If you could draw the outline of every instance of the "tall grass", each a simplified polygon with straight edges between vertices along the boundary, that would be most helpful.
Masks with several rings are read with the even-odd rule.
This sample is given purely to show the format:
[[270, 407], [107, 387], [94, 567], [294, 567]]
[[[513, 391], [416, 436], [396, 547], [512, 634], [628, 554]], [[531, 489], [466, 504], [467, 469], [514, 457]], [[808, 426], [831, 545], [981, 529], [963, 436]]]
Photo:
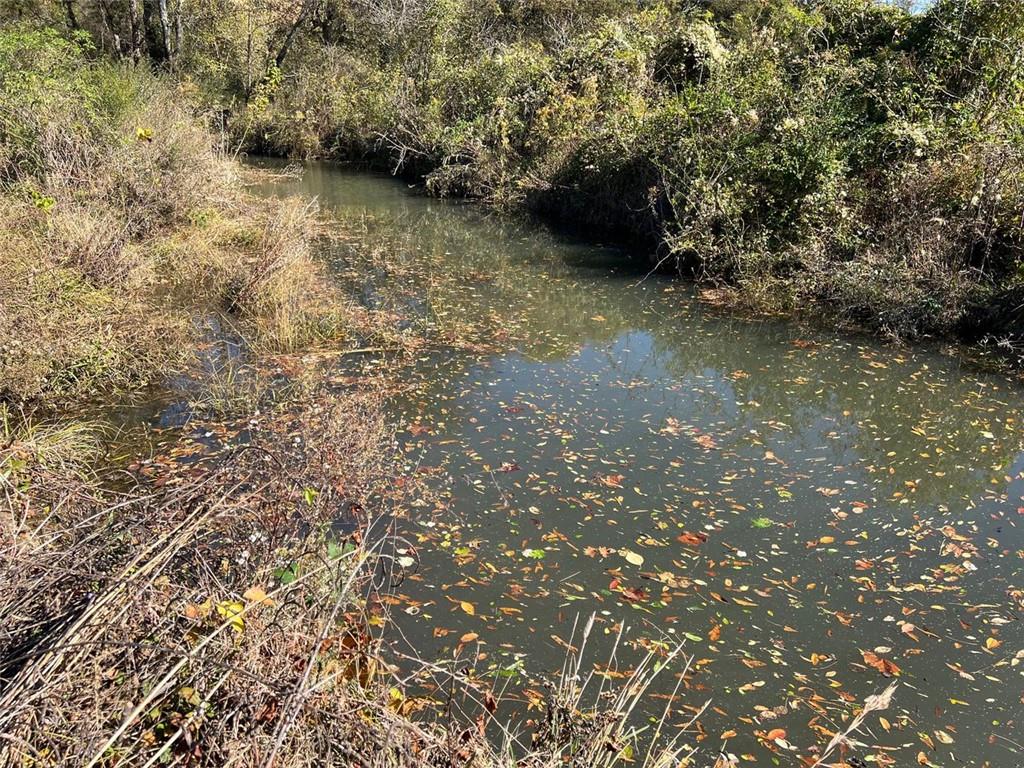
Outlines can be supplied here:
[[0, 486], [6, 494], [16, 494], [26, 486], [39, 481], [39, 475], [60, 478], [82, 479], [91, 476], [96, 461], [101, 455], [100, 429], [90, 422], [72, 421], [56, 423], [36, 420], [30, 415], [0, 404]]
[[346, 308], [312, 253], [316, 211], [296, 201], [261, 201], [244, 193], [240, 168], [221, 154], [203, 119], [176, 85], [147, 71], [94, 60], [84, 39], [67, 40], [52, 31], [16, 27], [0, 29], [0, 321], [0, 401], [56, 401], [143, 386], [168, 371], [190, 365], [197, 334], [193, 314], [215, 312], [234, 317], [246, 338], [268, 350], [291, 350], [346, 333]]

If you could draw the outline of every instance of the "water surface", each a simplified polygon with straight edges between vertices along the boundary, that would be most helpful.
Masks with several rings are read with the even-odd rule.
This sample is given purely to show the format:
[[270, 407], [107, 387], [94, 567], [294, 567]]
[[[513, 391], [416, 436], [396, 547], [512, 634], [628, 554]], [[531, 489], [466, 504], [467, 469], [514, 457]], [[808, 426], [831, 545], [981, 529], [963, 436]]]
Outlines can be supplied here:
[[[951, 354], [901, 348], [790, 324], [728, 317], [700, 306], [687, 285], [631, 269], [622, 252], [559, 237], [538, 225], [501, 219], [477, 207], [422, 198], [396, 180], [313, 164], [300, 181], [281, 182], [276, 192], [312, 195], [367, 243], [408, 269], [355, 278], [366, 303], [397, 301], [441, 335], [481, 340], [478, 351], [425, 353], [414, 374], [415, 388], [395, 404], [407, 473], [430, 477], [440, 501], [406, 513], [405, 532], [417, 545], [418, 571], [400, 585], [397, 630], [423, 657], [491, 676], [513, 701], [501, 705], [526, 715], [540, 679], [560, 669], [578, 617], [598, 616], [586, 663], [603, 669], [620, 626], [628, 628], [610, 677], [623, 677], [647, 650], [683, 643], [693, 662], [673, 700], [681, 669], [666, 669], [640, 717], [657, 716], [671, 703], [670, 725], [679, 729], [710, 699], [690, 738], [709, 767], [723, 750], [745, 764], [792, 764], [828, 740], [866, 698], [899, 681], [893, 707], [870, 718], [852, 753], [877, 765], [1008, 766], [1024, 764], [1024, 502], [1023, 387], [1011, 377], [980, 372]], [[346, 245], [333, 256], [339, 275], [346, 270]]]

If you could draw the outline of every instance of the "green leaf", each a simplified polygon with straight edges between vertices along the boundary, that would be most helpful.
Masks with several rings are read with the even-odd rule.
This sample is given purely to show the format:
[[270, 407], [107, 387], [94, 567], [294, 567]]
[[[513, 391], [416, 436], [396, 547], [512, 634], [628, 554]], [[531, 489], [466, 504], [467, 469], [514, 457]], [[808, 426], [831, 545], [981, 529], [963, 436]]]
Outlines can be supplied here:
[[287, 567], [275, 570], [274, 575], [277, 580], [283, 585], [289, 584], [295, 581], [298, 577], [298, 568], [297, 564], [293, 564]]

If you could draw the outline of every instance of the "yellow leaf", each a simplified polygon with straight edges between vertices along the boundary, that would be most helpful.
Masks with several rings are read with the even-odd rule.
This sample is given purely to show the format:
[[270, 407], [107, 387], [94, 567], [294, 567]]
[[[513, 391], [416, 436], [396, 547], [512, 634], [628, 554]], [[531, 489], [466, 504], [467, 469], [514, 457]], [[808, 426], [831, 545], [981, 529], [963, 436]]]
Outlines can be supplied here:
[[184, 701], [193, 706], [198, 706], [201, 702], [201, 698], [197, 692], [191, 687], [181, 687], [179, 691], [180, 696]]
[[236, 632], [241, 633], [244, 628], [244, 622], [242, 616], [244, 609], [244, 605], [238, 601], [228, 600], [219, 601], [216, 607], [218, 614], [225, 619]]
[[637, 566], [641, 566], [644, 562], [644, 558], [639, 554], [629, 550], [623, 550], [621, 553], [624, 558], [631, 564]]
[[472, 603], [465, 601], [460, 601], [460, 607], [466, 614], [471, 615], [475, 615], [475, 609]]
[[986, 639], [985, 645], [987, 649], [992, 650], [999, 647], [1003, 642], [993, 637], [990, 637]]

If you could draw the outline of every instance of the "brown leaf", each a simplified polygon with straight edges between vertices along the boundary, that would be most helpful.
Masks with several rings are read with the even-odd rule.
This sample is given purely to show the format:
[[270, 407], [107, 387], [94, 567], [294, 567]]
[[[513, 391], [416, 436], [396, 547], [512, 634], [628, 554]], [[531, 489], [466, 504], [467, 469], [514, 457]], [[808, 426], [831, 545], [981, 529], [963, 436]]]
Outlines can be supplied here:
[[677, 540], [685, 545], [694, 547], [699, 546], [707, 541], [708, 539], [707, 535], [701, 532], [692, 533], [687, 531], [685, 531], [677, 537]]
[[896, 664], [889, 660], [885, 659], [870, 651], [862, 651], [862, 656], [865, 664], [875, 669], [885, 676], [890, 677], [895, 676], [900, 674], [900, 669]]
[[599, 476], [598, 481], [607, 487], [616, 488], [622, 488], [622, 482], [625, 478], [625, 476], [621, 474], [611, 474], [609, 475]]

